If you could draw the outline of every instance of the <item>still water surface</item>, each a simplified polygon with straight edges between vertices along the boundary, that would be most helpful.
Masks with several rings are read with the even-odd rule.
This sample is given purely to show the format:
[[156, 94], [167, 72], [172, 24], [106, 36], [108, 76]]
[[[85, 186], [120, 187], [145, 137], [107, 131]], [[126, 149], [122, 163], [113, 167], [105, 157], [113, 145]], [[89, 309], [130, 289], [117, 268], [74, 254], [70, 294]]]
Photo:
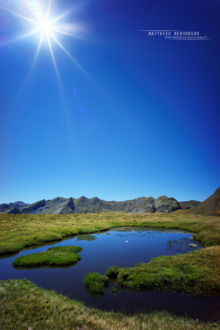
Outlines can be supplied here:
[[[149, 262], [151, 258], [163, 255], [169, 255], [182, 254], [202, 247], [198, 243], [196, 248], [190, 248], [188, 244], [193, 243], [192, 234], [178, 231], [162, 231], [145, 229], [129, 228], [120, 228], [101, 233], [97, 233], [90, 235], [80, 235], [60, 242], [22, 251], [15, 256], [0, 259], [0, 280], [26, 278], [41, 287], [48, 289], [52, 289], [62, 294], [78, 300], [83, 301], [86, 305], [106, 310], [125, 311], [130, 313], [139, 312], [150, 312], [156, 310], [167, 310], [178, 315], [186, 315], [204, 320], [215, 320], [220, 319], [220, 298], [216, 296], [212, 297], [195, 297], [181, 293], [175, 292], [159, 292], [155, 291], [141, 292], [134, 292], [126, 290], [120, 290], [115, 294], [111, 294], [111, 288], [115, 285], [111, 283], [103, 296], [93, 296], [87, 292], [83, 285], [83, 276], [89, 272], [99, 272], [103, 274], [110, 266], [115, 265], [122, 267], [133, 266], [140, 262]], [[19, 256], [44, 251], [53, 246], [64, 246], [67, 245], [78, 245], [83, 249], [80, 253], [81, 259], [77, 264], [66, 268], [54, 268], [44, 267], [32, 269], [15, 269], [12, 264], [13, 260]]]

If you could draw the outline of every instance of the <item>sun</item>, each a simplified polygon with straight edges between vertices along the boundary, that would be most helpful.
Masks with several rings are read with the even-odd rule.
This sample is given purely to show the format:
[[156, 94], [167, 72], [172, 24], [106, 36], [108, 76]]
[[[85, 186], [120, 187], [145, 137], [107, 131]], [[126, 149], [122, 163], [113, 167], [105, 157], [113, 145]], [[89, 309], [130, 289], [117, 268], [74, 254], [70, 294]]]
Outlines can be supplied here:
[[[91, 82], [96, 84], [92, 78], [87, 73], [68, 50], [64, 46], [60, 39], [61, 36], [65, 36], [78, 39], [83, 39], [83, 32], [80, 25], [78, 24], [66, 21], [66, 16], [73, 11], [74, 13], [80, 8], [76, 7], [72, 7], [71, 10], [67, 10], [56, 15], [54, 15], [52, 6], [57, 4], [55, 0], [23, 0], [22, 5], [19, 10], [13, 6], [14, 1], [11, 1], [11, 7], [10, 5], [10, 0], [7, 5], [3, 5], [1, 0], [0, 1], [0, 11], [3, 10], [14, 16], [21, 21], [28, 23], [27, 28], [27, 32], [12, 40], [12, 41], [16, 41], [32, 37], [33, 36], [38, 35], [38, 44], [31, 68], [27, 76], [29, 80], [29, 77], [38, 58], [44, 40], [46, 40], [59, 85], [61, 88], [61, 82], [55, 56], [54, 46], [60, 48], [63, 52]], [[83, 0], [81, 3], [81, 8], [82, 6]]]
[[50, 23], [48, 19], [41, 19], [43, 20], [39, 21], [39, 28], [40, 32], [44, 34], [45, 35], [47, 35], [52, 32], [52, 29]]

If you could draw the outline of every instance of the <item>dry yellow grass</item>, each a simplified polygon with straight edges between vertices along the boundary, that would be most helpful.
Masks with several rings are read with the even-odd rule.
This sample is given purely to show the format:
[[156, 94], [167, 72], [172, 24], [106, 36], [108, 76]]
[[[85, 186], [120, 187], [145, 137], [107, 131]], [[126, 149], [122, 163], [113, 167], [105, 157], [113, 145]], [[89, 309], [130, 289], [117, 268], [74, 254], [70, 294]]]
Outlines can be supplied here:
[[220, 217], [214, 217], [194, 215], [180, 211], [169, 214], [146, 214], [116, 213], [82, 214], [56, 215], [39, 215], [35, 214], [17, 215], [0, 214], [0, 254], [17, 252], [22, 249], [32, 245], [42, 244], [49, 241], [60, 240], [66, 237], [77, 234], [89, 233], [114, 227], [125, 226], [148, 226], [153, 228], [180, 229], [189, 231], [194, 233], [195, 239], [205, 246], [220, 245]]

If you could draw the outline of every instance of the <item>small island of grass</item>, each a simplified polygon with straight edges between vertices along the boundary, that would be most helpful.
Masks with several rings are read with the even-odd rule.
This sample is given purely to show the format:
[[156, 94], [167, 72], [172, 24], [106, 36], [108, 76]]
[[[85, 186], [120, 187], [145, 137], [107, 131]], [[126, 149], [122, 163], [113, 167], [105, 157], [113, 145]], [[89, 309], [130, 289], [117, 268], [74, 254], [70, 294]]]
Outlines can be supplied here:
[[13, 265], [16, 267], [23, 267], [23, 268], [27, 267], [48, 266], [68, 266], [77, 263], [81, 258], [79, 254], [78, 254], [82, 249], [81, 247], [77, 246], [59, 246], [57, 247], [49, 248], [48, 250], [43, 252], [31, 254], [19, 257], [14, 260]]
[[218, 293], [220, 292], [220, 276], [219, 272], [220, 266], [220, 248], [216, 246], [191, 252], [183, 255], [163, 256], [151, 259], [150, 263], [140, 263], [133, 267], [121, 268], [114, 266], [110, 267], [106, 272], [106, 276], [112, 279], [115, 279], [117, 287], [119, 287], [134, 290], [148, 289], [149, 290], [174, 290], [188, 292], [192, 293], [196, 295]]
[[108, 284], [108, 277], [100, 274], [96, 272], [92, 273], [88, 273], [84, 278], [84, 284], [87, 289], [92, 293], [100, 294], [104, 293], [105, 290]]

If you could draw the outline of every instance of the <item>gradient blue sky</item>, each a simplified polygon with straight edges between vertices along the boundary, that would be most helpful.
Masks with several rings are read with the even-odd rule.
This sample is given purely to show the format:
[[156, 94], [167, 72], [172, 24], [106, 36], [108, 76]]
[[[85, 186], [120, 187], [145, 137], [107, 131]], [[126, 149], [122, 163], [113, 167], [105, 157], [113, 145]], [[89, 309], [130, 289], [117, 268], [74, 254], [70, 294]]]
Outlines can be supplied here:
[[[15, 107], [13, 107], [32, 63], [38, 39], [34, 37], [8, 44], [0, 46], [0, 131], [1, 151], [0, 174], [1, 185], [0, 202], [10, 202], [18, 200], [29, 202], [61, 196], [67, 197], [96, 196], [108, 200], [122, 200], [145, 196], [157, 196], [165, 194], [181, 200], [197, 199], [204, 200], [220, 185], [220, 154], [219, 150], [220, 132], [220, 60], [219, 36], [220, 26], [219, 15], [220, 5], [218, 0], [110, 0], [90, 0], [77, 13], [68, 15], [68, 21], [85, 23], [87, 42], [62, 36], [63, 44], [96, 82], [97, 86], [89, 81], [73, 64], [58, 47], [54, 48], [64, 92], [65, 108], [61, 97], [54, 69], [46, 41], [43, 45], [36, 65], [28, 83]], [[154, 38], [150, 39], [139, 29], [166, 29], [193, 30], [209, 36], [209, 41], [171, 41]], [[6, 41], [25, 30], [20, 20], [0, 10], [0, 41]], [[60, 11], [70, 8], [72, 0], [54, 0]]]

